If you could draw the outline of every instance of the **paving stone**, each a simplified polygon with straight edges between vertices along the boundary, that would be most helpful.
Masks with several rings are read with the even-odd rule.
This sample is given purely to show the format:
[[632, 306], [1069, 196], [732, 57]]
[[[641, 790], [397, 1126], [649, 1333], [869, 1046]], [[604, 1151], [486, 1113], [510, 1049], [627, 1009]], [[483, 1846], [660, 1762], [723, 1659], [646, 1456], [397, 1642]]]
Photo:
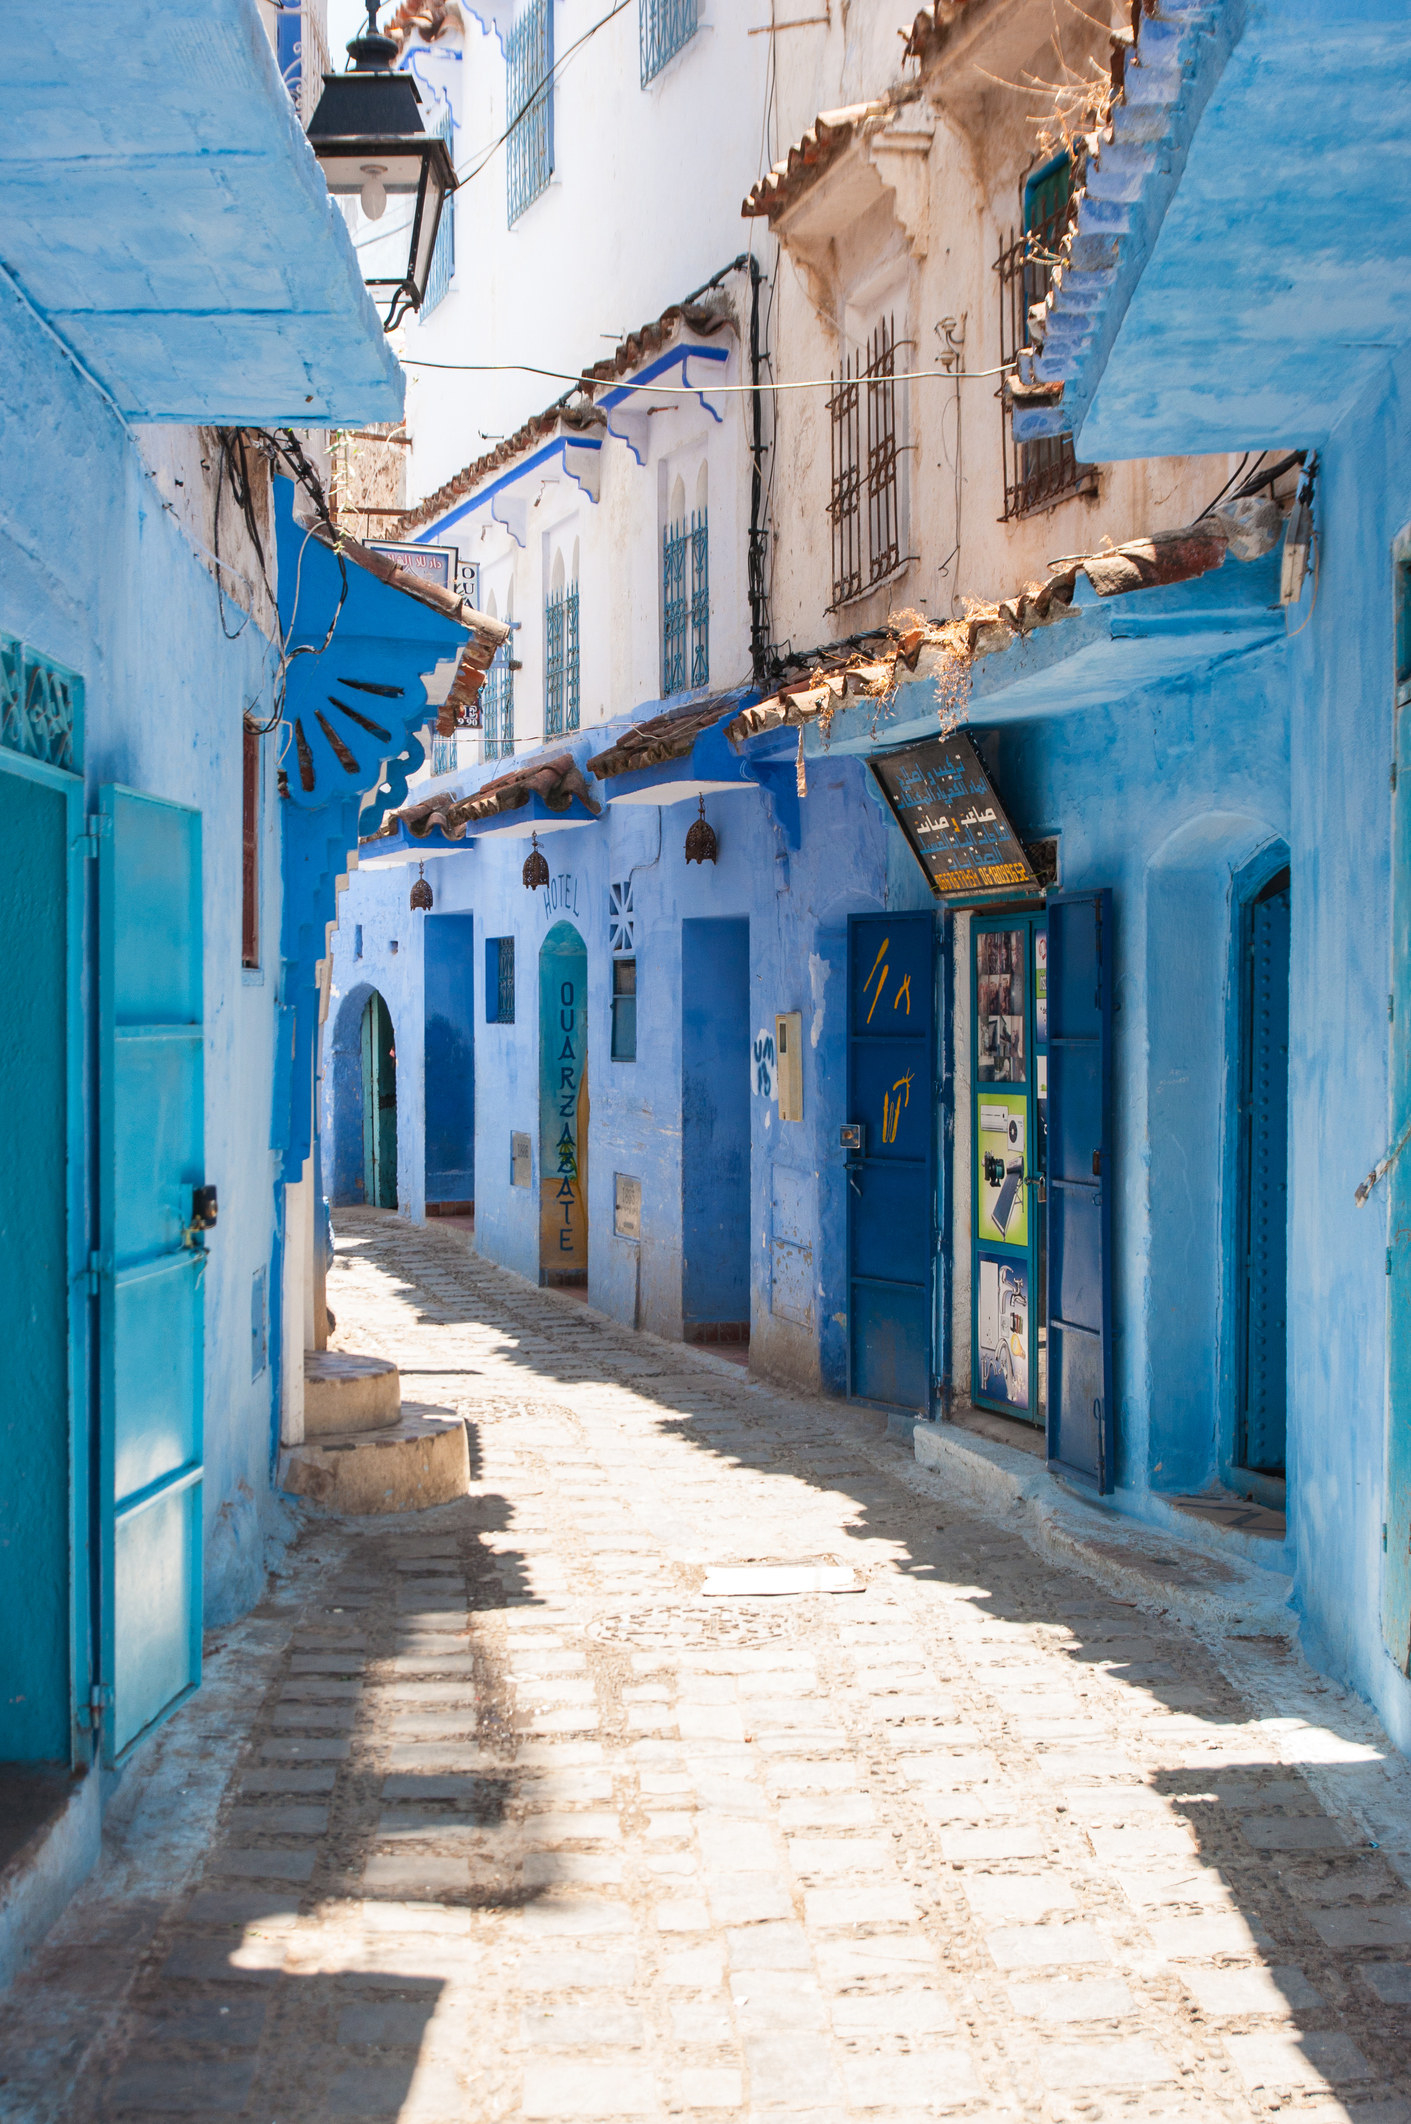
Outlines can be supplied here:
[[1008, 1995], [1016, 2013], [1023, 2017], [1057, 2024], [1120, 2019], [1130, 2016], [1136, 2009], [1136, 2003], [1125, 1983], [1115, 1978], [1066, 1981], [1036, 1981], [1009, 1984]]
[[1384, 1908], [1354, 1907], [1310, 1912], [1310, 1923], [1329, 1947], [1369, 1947], [1411, 1944], [1411, 1905]]
[[1295, 2036], [1270, 2033], [1225, 2036], [1223, 2044], [1246, 2087], [1252, 2091], [1312, 2088], [1371, 2079], [1373, 2070], [1351, 2037], [1343, 2033], [1310, 2031]]
[[291, 1805], [287, 1806], [237, 1807], [229, 1816], [227, 1826], [231, 1833], [241, 1836], [259, 1836], [323, 1835], [328, 1823], [327, 1807]]
[[583, 2059], [568, 2063], [533, 2062], [525, 2070], [521, 2113], [527, 2118], [589, 2117], [608, 2118], [648, 2114], [657, 2107], [656, 2089], [650, 2072], [635, 2064]]
[[1062, 1966], [1111, 1961], [1111, 1949], [1090, 1925], [1075, 1923], [1000, 1928], [987, 1934], [986, 1945], [1000, 1969], [1017, 1969], [1047, 1966]]
[[593, 2049], [599, 2046], [641, 2046], [646, 2030], [641, 2010], [621, 2004], [607, 1993], [569, 2004], [537, 2007], [524, 2011], [519, 2019], [524, 2042], [537, 2049]]
[[1226, 1965], [1213, 1969], [1182, 1965], [1179, 1979], [1208, 2017], [1229, 2019], [1249, 2015], [1275, 2015], [1286, 2017], [1295, 2012], [1321, 2008], [1324, 2002], [1320, 1994], [1299, 1969], [1284, 1966], [1239, 1968]]
[[173, 2113], [236, 2114], [244, 2109], [256, 2069], [253, 2057], [244, 2055], [229, 2059], [207, 2058], [197, 2062], [171, 2059], [149, 2060], [134, 2056], [123, 2066], [109, 2090], [108, 2100], [113, 2112], [141, 2117]]

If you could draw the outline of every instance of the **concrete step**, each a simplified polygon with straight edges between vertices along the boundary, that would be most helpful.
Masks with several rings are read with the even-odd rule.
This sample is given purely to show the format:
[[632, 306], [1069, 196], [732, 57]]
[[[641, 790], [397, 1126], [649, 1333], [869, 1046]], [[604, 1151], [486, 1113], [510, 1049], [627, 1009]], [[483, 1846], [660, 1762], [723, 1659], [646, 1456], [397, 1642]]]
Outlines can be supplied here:
[[399, 1368], [388, 1359], [332, 1350], [305, 1352], [304, 1438], [311, 1439], [381, 1430], [398, 1423], [401, 1407]]
[[468, 1438], [464, 1421], [448, 1411], [406, 1411], [390, 1426], [371, 1432], [318, 1436], [281, 1454], [280, 1486], [334, 1513], [360, 1515], [413, 1511], [445, 1503], [468, 1493], [470, 1481]]

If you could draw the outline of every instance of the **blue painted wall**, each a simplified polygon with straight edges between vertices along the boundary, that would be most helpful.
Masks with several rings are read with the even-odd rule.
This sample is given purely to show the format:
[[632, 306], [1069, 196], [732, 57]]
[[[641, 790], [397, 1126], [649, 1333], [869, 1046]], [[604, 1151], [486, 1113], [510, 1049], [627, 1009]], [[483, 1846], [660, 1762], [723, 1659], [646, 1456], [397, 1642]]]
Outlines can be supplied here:
[[[271, 762], [260, 834], [263, 968], [241, 970], [242, 718], [247, 703], [265, 698], [272, 650], [258, 626], [226, 603], [227, 641], [212, 576], [165, 508], [132, 438], [98, 394], [76, 374], [23, 303], [0, 282], [0, 368], [9, 380], [0, 419], [0, 627], [84, 677], [88, 702], [82, 805], [91, 812], [108, 780], [200, 808], [203, 816], [205, 936], [207, 1175], [219, 1188], [220, 1214], [206, 1278], [206, 1613], [211, 1623], [234, 1617], [258, 1598], [263, 1587], [272, 1385], [270, 1367], [252, 1377], [251, 1294], [255, 1273], [269, 1270], [273, 1233], [272, 1162], [268, 1154], [280, 911], [278, 817]], [[27, 1419], [37, 1437], [53, 1422], [35, 1408]]]
[[433, 913], [424, 917], [424, 980], [425, 1194], [429, 1201], [470, 1201], [474, 1200], [474, 1005], [477, 984], [473, 915]]
[[683, 1313], [688, 1330], [693, 1323], [748, 1323], [750, 1315], [750, 1056], [749, 983], [750, 928], [747, 920], [688, 919], [682, 924], [681, 997], [682, 1025], [682, 1201]]

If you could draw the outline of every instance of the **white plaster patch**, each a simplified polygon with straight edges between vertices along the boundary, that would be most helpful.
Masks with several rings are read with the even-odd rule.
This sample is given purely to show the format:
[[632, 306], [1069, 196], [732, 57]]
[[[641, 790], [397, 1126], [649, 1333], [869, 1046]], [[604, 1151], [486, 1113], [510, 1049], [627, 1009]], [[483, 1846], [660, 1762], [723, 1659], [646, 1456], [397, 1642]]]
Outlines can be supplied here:
[[810, 989], [814, 1005], [810, 1031], [810, 1045], [816, 1051], [823, 1026], [825, 1013], [824, 994], [832, 967], [817, 953], [809, 953], [809, 967]]

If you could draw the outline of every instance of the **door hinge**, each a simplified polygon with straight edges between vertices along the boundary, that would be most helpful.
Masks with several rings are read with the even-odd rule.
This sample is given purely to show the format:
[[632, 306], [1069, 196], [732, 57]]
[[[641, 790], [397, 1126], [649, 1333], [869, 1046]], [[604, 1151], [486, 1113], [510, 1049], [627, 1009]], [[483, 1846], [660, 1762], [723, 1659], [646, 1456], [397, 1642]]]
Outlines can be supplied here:
[[1398, 781], [1398, 770], [1396, 760], [1392, 761], [1390, 771], [1390, 786], [1393, 792], [1396, 792]]
[[1389, 1021], [1394, 1021], [1394, 993], [1389, 992], [1387, 999], [1387, 1012]]
[[89, 1714], [91, 1726], [96, 1729], [101, 1726], [104, 1712], [112, 1708], [113, 1692], [110, 1685], [93, 1684], [89, 1692]]
[[96, 858], [103, 840], [111, 839], [113, 830], [113, 817], [109, 814], [99, 813], [88, 816], [86, 830], [77, 843], [78, 847], [86, 857]]
[[90, 1296], [97, 1296], [100, 1291], [103, 1277], [111, 1272], [112, 1263], [110, 1255], [99, 1250], [91, 1250], [89, 1256], [85, 1276], [87, 1291]]
[[1392, 1250], [1389, 1246], [1386, 1250], [1386, 1274], [1389, 1278], [1393, 1274], [1392, 1257]]

